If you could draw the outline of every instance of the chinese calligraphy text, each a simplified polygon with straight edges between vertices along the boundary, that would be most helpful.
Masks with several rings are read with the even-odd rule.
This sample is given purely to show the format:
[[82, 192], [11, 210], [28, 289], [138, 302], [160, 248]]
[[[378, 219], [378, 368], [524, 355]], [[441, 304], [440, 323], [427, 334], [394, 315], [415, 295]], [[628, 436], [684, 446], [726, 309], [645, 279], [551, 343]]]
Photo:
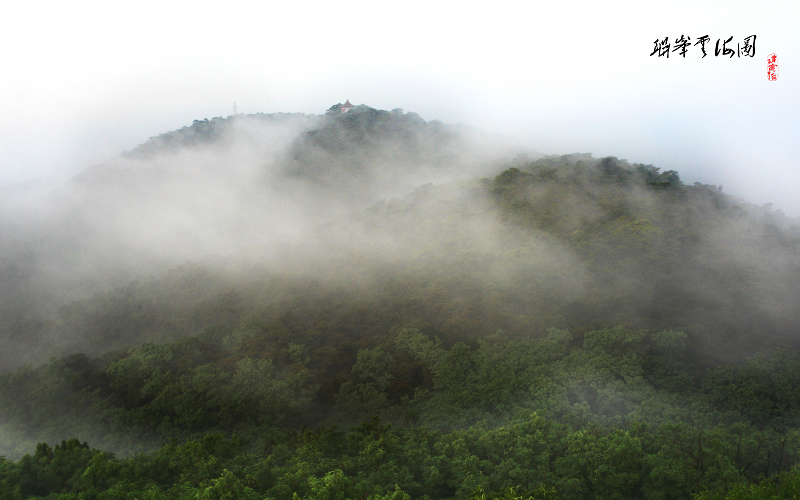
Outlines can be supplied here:
[[[650, 56], [656, 55], [659, 57], [669, 57], [670, 52], [677, 52], [681, 57], [685, 58], [690, 47], [698, 46], [702, 52], [702, 58], [707, 57], [706, 44], [711, 40], [709, 36], [705, 35], [697, 38], [694, 44], [691, 43], [691, 37], [682, 34], [679, 38], [676, 38], [671, 46], [669, 37], [654, 40], [654, 48]], [[724, 56], [731, 58], [735, 55], [738, 57], [755, 57], [755, 47], [756, 35], [745, 37], [741, 43], [736, 43], [736, 50], [733, 49], [733, 36], [723, 39], [717, 39], [714, 49], [714, 53], [715, 57]]]

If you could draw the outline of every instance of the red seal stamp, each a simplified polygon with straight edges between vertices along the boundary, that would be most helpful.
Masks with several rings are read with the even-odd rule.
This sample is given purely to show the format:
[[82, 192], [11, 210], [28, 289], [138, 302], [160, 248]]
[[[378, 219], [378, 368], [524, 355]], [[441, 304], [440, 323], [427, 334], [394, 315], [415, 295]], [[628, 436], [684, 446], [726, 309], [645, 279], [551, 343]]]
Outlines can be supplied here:
[[776, 81], [778, 77], [779, 73], [779, 68], [777, 62], [777, 57], [775, 53], [773, 53], [768, 56], [768, 81]]

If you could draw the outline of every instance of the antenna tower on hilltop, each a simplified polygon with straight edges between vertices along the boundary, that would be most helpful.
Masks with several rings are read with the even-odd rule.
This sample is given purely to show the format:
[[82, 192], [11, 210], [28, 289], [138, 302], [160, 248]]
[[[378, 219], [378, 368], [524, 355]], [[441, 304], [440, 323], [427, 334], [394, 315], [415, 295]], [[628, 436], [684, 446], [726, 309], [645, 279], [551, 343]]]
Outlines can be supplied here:
[[237, 113], [237, 105], [235, 101], [233, 104], [233, 115], [235, 116]]

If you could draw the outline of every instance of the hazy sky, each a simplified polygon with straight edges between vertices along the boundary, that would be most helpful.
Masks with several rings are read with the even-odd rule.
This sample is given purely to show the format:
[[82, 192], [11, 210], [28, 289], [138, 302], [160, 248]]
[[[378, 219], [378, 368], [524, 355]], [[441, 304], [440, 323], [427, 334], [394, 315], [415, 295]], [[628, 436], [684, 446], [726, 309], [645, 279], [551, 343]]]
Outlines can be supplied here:
[[[596, 157], [610, 155], [681, 172], [683, 180], [725, 185], [724, 190], [758, 203], [772, 202], [790, 215], [800, 215], [800, 46], [796, 36], [800, 22], [800, 3], [795, 1], [653, 2], [593, 1], [503, 2], [403, 2], [392, 8], [379, 2], [161, 2], [16, 2], [4, 7], [0, 27], [3, 69], [0, 74], [0, 185], [53, 175], [63, 178], [139, 144], [152, 136], [191, 124], [192, 120], [231, 115], [235, 101], [240, 112], [299, 112], [319, 114], [344, 99], [382, 109], [401, 108], [419, 113], [424, 119], [472, 125], [509, 136], [542, 153], [592, 152]], [[715, 41], [732, 37], [731, 48], [756, 34], [755, 57], [715, 57]], [[692, 39], [685, 59], [674, 51], [667, 57], [650, 56], [656, 39], [669, 38], [672, 45], [682, 34]], [[767, 81], [767, 55], [778, 56], [778, 81]], [[705, 59], [694, 42], [708, 34]]]

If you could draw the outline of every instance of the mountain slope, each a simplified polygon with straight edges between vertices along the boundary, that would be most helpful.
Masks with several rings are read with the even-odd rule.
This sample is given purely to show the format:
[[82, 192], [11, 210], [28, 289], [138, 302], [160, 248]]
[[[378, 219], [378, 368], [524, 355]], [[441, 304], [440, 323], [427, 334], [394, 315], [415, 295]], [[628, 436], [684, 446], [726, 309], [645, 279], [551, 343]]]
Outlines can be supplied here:
[[[237, 117], [204, 121], [154, 139], [129, 154], [88, 171], [38, 205], [4, 202], [0, 246], [0, 316], [6, 369], [57, 354], [41, 367], [23, 366], [0, 376], [0, 452], [17, 461], [0, 459], [0, 494], [13, 498], [53, 495], [185, 497], [235, 491], [242, 498], [342, 497], [521, 498], [682, 498], [771, 491], [791, 494], [800, 461], [800, 392], [797, 324], [800, 317], [800, 223], [778, 212], [728, 196], [717, 186], [684, 184], [677, 172], [585, 154], [515, 159], [504, 144], [479, 145], [470, 131], [423, 121], [414, 115], [358, 107], [346, 114]], [[123, 460], [91, 448], [80, 439], [106, 450], [138, 455]]]

